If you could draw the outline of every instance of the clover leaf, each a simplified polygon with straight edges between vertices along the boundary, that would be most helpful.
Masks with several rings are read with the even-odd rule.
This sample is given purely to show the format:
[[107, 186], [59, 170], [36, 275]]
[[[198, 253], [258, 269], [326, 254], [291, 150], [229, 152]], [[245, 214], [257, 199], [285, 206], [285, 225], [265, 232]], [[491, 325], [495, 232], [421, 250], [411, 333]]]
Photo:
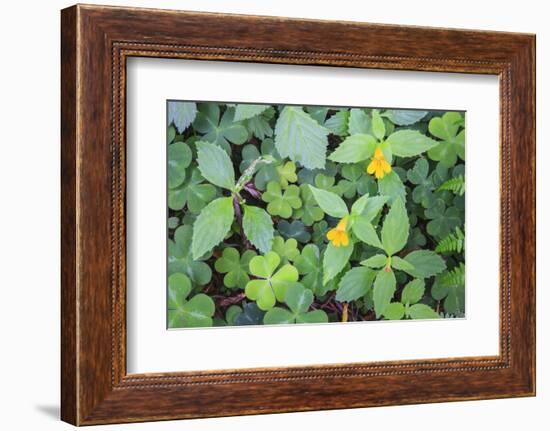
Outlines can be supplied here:
[[383, 313], [385, 319], [390, 320], [399, 320], [405, 317], [413, 319], [432, 319], [440, 317], [438, 313], [426, 304], [418, 303], [424, 295], [425, 285], [423, 280], [414, 279], [405, 286], [401, 294], [401, 302], [392, 302], [386, 307]]
[[429, 125], [429, 132], [434, 136], [441, 140], [438, 145], [428, 151], [428, 155], [432, 160], [439, 161], [446, 167], [449, 168], [456, 164], [458, 156], [461, 160], [465, 160], [465, 130], [458, 131], [462, 125], [463, 118], [461, 114], [457, 112], [447, 112], [441, 117], [435, 117], [430, 120]]
[[257, 115], [243, 121], [243, 123], [249, 132], [258, 139], [263, 140], [268, 137], [273, 137], [273, 130], [271, 126], [270, 121], [275, 115], [275, 111], [271, 106], [259, 115]]
[[299, 256], [300, 252], [297, 246], [298, 244], [296, 239], [290, 238], [285, 241], [283, 237], [279, 236], [275, 236], [273, 240], [272, 250], [285, 262], [293, 261]]
[[183, 142], [178, 142], [168, 146], [168, 164], [167, 168], [168, 172], [168, 188], [174, 188], [182, 184], [186, 176], [186, 168], [190, 165], [192, 156], [191, 150], [187, 144]]
[[230, 143], [238, 145], [244, 144], [248, 137], [248, 133], [245, 127], [238, 122], [233, 122], [234, 114], [234, 108], [227, 107], [220, 120], [220, 105], [213, 103], [199, 104], [198, 112], [192, 126], [200, 133], [203, 134], [201, 140], [210, 142], [220, 146], [229, 154], [231, 151]]
[[189, 299], [188, 298], [191, 291], [191, 282], [185, 274], [181, 273], [173, 273], [168, 279], [168, 325], [170, 328], [189, 327], [203, 327], [212, 326], [213, 322], [212, 317], [215, 310], [215, 305], [212, 299], [208, 296], [204, 294], [198, 294]]
[[216, 271], [222, 274], [225, 274], [223, 281], [225, 286], [229, 288], [235, 288], [244, 289], [250, 279], [248, 274], [250, 261], [256, 254], [254, 251], [246, 250], [241, 257], [238, 250], [232, 247], [224, 249], [221, 257], [216, 260], [215, 265]]
[[414, 202], [419, 203], [425, 208], [429, 207], [433, 204], [434, 198], [433, 191], [435, 187], [431, 177], [428, 176], [429, 170], [429, 165], [427, 160], [423, 158], [419, 158], [412, 169], [407, 172], [407, 177], [410, 182], [416, 185], [413, 190], [412, 197]]
[[295, 211], [293, 217], [301, 220], [305, 226], [310, 226], [314, 223], [323, 219], [324, 213], [317, 203], [310, 189], [307, 184], [301, 184], [300, 187], [300, 191], [302, 203], [302, 207], [296, 210]]
[[334, 176], [330, 176], [320, 173], [315, 176], [314, 183], [317, 188], [323, 190], [333, 193], [339, 196], [342, 196], [344, 187], [339, 184], [335, 184], [336, 180]]
[[304, 223], [298, 220], [295, 220], [290, 223], [285, 220], [281, 220], [277, 225], [277, 229], [280, 234], [286, 239], [293, 238], [302, 243], [307, 243], [311, 239], [311, 235], [306, 229]]
[[322, 310], [318, 310], [308, 311], [314, 299], [312, 291], [305, 288], [299, 283], [294, 283], [287, 289], [284, 300], [290, 310], [279, 307], [272, 308], [264, 315], [264, 324], [279, 324], [302, 323], [328, 323], [328, 315]]
[[312, 238], [316, 245], [321, 248], [324, 245], [328, 228], [328, 223], [324, 220], [321, 221], [317, 223], [316, 223], [312, 226], [313, 228]]
[[289, 186], [283, 193], [280, 184], [272, 181], [267, 184], [267, 189], [262, 195], [262, 200], [268, 203], [267, 210], [271, 215], [280, 216], [284, 218], [289, 218], [292, 214], [293, 209], [301, 208], [302, 204], [300, 197], [300, 189], [294, 185]]
[[265, 312], [259, 308], [255, 302], [249, 302], [244, 305], [242, 312], [235, 316], [234, 323], [235, 321], [235, 325], [241, 326], [258, 325], [262, 324]]
[[249, 264], [250, 273], [258, 278], [248, 282], [245, 288], [245, 293], [248, 298], [255, 301], [260, 309], [266, 311], [272, 308], [275, 304], [276, 300], [283, 302], [286, 291], [290, 285], [298, 280], [298, 272], [296, 268], [290, 264], [285, 264], [277, 270], [281, 261], [281, 259], [278, 254], [272, 251], [262, 256], [256, 256], [252, 258]]
[[272, 156], [275, 162], [268, 164], [262, 164], [258, 169], [254, 177], [254, 185], [260, 190], [265, 190], [267, 183], [271, 181], [280, 182], [280, 176], [277, 168], [281, 163], [281, 159], [277, 152], [271, 139], [265, 139], [261, 144], [261, 153], [255, 145], [245, 145], [242, 149], [242, 160], [239, 167], [242, 174], [249, 166], [252, 162], [262, 156]]
[[294, 162], [288, 161], [283, 165], [276, 166], [277, 171], [279, 175], [280, 181], [281, 186], [286, 189], [290, 183], [294, 183], [297, 181], [296, 166]]
[[453, 206], [447, 208], [444, 200], [440, 198], [437, 198], [434, 204], [425, 211], [425, 216], [430, 220], [426, 227], [429, 234], [439, 239], [441, 239], [446, 236], [456, 228], [462, 225], [461, 212], [457, 207]]
[[181, 210], [186, 204], [189, 211], [195, 214], [199, 213], [216, 195], [216, 190], [214, 186], [210, 184], [203, 184], [204, 180], [198, 168], [194, 168], [191, 172], [187, 172], [187, 179], [180, 185], [173, 189], [168, 189], [168, 205], [171, 210]]
[[352, 164], [343, 166], [341, 175], [344, 179], [340, 180], [338, 184], [339, 189], [342, 191], [344, 197], [348, 198], [352, 198], [357, 194], [361, 195], [368, 194], [375, 194], [377, 189], [376, 182], [371, 175], [365, 175], [364, 167], [360, 164]]
[[193, 228], [189, 225], [184, 225], [177, 228], [174, 234], [174, 240], [168, 240], [168, 275], [179, 272], [185, 274], [190, 278], [192, 282], [198, 285], [204, 285], [210, 282], [212, 276], [212, 272], [209, 265], [203, 261], [207, 257], [203, 256], [198, 259], [193, 259], [191, 255], [191, 245], [193, 233]]

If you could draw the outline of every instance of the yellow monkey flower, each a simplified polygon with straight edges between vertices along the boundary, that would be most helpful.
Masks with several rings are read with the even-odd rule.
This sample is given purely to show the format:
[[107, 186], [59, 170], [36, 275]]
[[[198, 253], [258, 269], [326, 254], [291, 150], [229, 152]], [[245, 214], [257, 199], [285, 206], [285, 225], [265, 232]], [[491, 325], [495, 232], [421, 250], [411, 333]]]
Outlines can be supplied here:
[[387, 162], [381, 149], [378, 147], [375, 151], [374, 156], [371, 161], [367, 168], [367, 173], [374, 174], [377, 179], [381, 179], [388, 173], [392, 171], [391, 165]]
[[329, 231], [326, 236], [328, 240], [332, 242], [333, 246], [337, 247], [344, 246], [349, 246], [349, 237], [346, 231], [347, 224], [348, 220], [347, 216], [340, 220], [337, 226]]

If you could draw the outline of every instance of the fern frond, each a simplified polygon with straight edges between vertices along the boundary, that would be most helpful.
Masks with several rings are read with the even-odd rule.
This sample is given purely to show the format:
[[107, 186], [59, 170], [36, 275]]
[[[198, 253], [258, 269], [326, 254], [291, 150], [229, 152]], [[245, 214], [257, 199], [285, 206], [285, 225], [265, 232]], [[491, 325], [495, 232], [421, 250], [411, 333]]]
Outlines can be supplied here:
[[460, 253], [464, 248], [465, 237], [463, 231], [458, 227], [455, 228], [455, 233], [451, 233], [441, 240], [437, 245], [435, 251], [439, 253], [454, 253], [452, 252]]
[[462, 196], [465, 192], [465, 181], [463, 176], [459, 175], [448, 180], [443, 183], [438, 189], [438, 191], [444, 190], [448, 190], [453, 192], [454, 194]]
[[462, 262], [458, 266], [439, 275], [438, 284], [443, 288], [453, 288], [464, 286], [465, 282], [465, 266]]

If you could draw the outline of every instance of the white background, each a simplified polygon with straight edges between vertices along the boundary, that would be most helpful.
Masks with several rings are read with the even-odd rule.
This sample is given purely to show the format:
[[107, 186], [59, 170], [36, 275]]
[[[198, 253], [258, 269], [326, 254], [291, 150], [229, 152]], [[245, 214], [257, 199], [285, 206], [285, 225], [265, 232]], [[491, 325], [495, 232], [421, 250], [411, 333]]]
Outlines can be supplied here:
[[[0, 310], [2, 337], [0, 394], [2, 405], [0, 424], [4, 430], [63, 430], [71, 427], [58, 421], [59, 373], [59, 9], [71, 3], [65, 1], [4, 2], [0, 19], [3, 61], [0, 71], [1, 120], [0, 135], [0, 177], [2, 204], [0, 215], [0, 287], [2, 291]], [[133, 430], [257, 430], [313, 428], [319, 430], [344, 428], [430, 430], [464, 430], [488, 428], [501, 430], [542, 429], [548, 426], [550, 395], [549, 349], [550, 321], [542, 312], [550, 306], [547, 290], [550, 282], [548, 266], [549, 254], [542, 246], [550, 240], [550, 227], [541, 221], [550, 219], [550, 170], [544, 167], [550, 160], [550, 150], [543, 143], [550, 139], [548, 122], [542, 120], [550, 118], [549, 85], [550, 32], [545, 2], [533, 0], [484, 2], [465, 0], [448, 4], [442, 1], [424, 1], [360, 2], [356, 0], [319, 1], [275, 0], [271, 1], [203, 0], [192, 1], [140, 0], [110, 2], [106, 0], [102, 3], [127, 5], [331, 19], [341, 19], [387, 23], [532, 32], [537, 32], [538, 202], [539, 233], [538, 238], [538, 397], [532, 398], [318, 412], [101, 427], [95, 429]]]
[[[131, 60], [128, 66], [128, 152], [127, 244], [128, 252], [128, 373], [360, 362], [449, 357], [497, 355], [499, 346], [499, 253], [499, 224], [494, 222], [499, 216], [499, 85], [497, 76], [395, 71], [385, 71], [322, 67], [192, 61], [148, 58]], [[381, 107], [452, 109], [466, 111], [466, 189], [466, 242], [466, 319], [459, 319], [318, 325], [284, 325], [251, 327], [166, 330], [166, 291], [166, 211], [166, 99], [190, 99], [351, 106], [366, 104]], [[338, 345], [346, 345], [345, 349], [333, 348]], [[188, 349], [199, 344], [201, 349]]]

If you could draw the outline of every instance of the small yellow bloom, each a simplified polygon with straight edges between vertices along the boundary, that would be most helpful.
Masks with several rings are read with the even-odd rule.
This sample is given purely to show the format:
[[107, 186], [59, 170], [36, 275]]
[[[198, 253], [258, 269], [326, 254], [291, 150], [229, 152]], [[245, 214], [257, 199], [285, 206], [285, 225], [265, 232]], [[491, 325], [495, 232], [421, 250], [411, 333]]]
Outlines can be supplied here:
[[374, 174], [377, 179], [381, 179], [388, 173], [392, 171], [391, 165], [386, 161], [382, 150], [378, 147], [375, 151], [374, 156], [371, 161], [367, 168], [367, 172], [370, 174]]
[[332, 242], [333, 246], [337, 247], [344, 246], [349, 246], [349, 237], [346, 231], [348, 217], [344, 217], [339, 221], [338, 225], [327, 233], [327, 239]]

